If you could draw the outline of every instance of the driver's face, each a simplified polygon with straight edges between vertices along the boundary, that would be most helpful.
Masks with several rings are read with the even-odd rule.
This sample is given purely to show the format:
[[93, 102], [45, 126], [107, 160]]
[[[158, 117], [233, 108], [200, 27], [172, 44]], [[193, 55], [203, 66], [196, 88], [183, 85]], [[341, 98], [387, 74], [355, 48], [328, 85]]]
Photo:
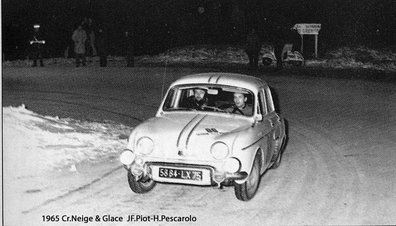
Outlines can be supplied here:
[[235, 105], [239, 108], [243, 108], [245, 105], [246, 100], [247, 102], [247, 97], [245, 97], [245, 95], [241, 93], [234, 93], [234, 101]]
[[205, 95], [205, 91], [201, 89], [195, 89], [194, 91], [194, 95], [196, 100], [199, 101], [203, 99]]

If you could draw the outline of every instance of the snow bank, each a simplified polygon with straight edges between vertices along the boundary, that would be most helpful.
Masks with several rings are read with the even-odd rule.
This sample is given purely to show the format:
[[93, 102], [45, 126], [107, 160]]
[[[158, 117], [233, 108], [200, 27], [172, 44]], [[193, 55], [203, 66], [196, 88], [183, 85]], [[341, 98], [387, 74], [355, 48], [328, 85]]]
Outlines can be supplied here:
[[[135, 57], [135, 61], [137, 65], [158, 64], [185, 64], [188, 66], [195, 65], [210, 66], [222, 64], [226, 65], [231, 64], [240, 64], [246, 65], [248, 62], [248, 58], [242, 46], [223, 46], [201, 45], [199, 46], [189, 46], [171, 49], [164, 53], [153, 56], [148, 55]], [[305, 66], [310, 67], [341, 68], [366, 68], [390, 72], [396, 71], [396, 54], [390, 50], [376, 50], [363, 47], [343, 47], [325, 53], [321, 59], [311, 60], [306, 60]], [[43, 60], [45, 65], [74, 65], [74, 59], [55, 58]], [[126, 62], [124, 57], [116, 56], [108, 56], [109, 66], [126, 66]], [[29, 66], [32, 64], [27, 60], [19, 60], [17, 61], [9, 61], [3, 62], [3, 66], [9, 67], [20, 66]], [[99, 57], [88, 58], [88, 66], [99, 66]], [[264, 51], [264, 46], [260, 54], [262, 55]]]
[[23, 105], [19, 107], [3, 107], [3, 141], [4, 165], [6, 169], [13, 169], [13, 176], [20, 177], [40, 175], [43, 171], [67, 169], [72, 170], [76, 170], [76, 164], [85, 161], [100, 161], [117, 156], [120, 151], [126, 146], [126, 139], [132, 128], [121, 125], [109, 123], [84, 122], [71, 119], [60, 119], [56, 117], [42, 116], [26, 109]]
[[358, 47], [354, 48], [348, 47], [343, 47], [336, 50], [330, 51], [325, 55], [322, 65], [333, 68], [366, 68], [387, 71], [396, 71], [396, 54], [389, 50], [376, 50], [363, 47]]
[[138, 62], [145, 63], [200, 63], [198, 64], [205, 63], [235, 63], [244, 64], [248, 63], [248, 58], [243, 48], [236, 47], [224, 46], [223, 47], [215, 46], [186, 46], [188, 47], [172, 49], [167, 52], [160, 54], [156, 56], [143, 56]]

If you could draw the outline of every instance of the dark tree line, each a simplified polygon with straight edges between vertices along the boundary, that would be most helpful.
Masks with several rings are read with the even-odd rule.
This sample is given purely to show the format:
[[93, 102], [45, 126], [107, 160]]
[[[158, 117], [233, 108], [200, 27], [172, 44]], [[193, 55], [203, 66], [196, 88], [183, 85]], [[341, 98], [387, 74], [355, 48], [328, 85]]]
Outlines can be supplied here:
[[47, 56], [61, 56], [64, 50], [70, 41], [71, 34], [77, 23], [84, 17], [92, 17], [98, 26], [106, 27], [110, 44], [110, 53], [114, 55], [125, 55], [124, 44], [124, 31], [133, 31], [137, 54], [154, 54], [176, 46], [204, 44], [242, 44], [250, 27], [256, 29], [264, 42], [271, 42], [280, 38], [287, 38], [286, 31], [296, 23], [322, 23], [322, 28], [319, 38], [321, 51], [345, 45], [363, 45], [373, 47], [394, 47], [396, 38], [396, 2], [392, 0], [292, 0], [190, 0], [184, 1], [174, 0], [35, 0], [3, 0], [2, 5], [3, 53], [10, 58], [23, 58], [28, 46], [27, 42], [33, 23], [40, 23], [47, 40]]

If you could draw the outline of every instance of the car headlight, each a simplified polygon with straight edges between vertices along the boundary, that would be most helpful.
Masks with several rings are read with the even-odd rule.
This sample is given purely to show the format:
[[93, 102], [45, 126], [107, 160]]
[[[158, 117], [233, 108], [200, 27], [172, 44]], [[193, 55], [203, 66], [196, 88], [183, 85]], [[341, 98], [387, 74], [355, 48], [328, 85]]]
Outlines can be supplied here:
[[240, 170], [241, 164], [239, 160], [235, 158], [230, 158], [226, 160], [223, 166], [224, 171], [232, 173], [238, 172]]
[[128, 150], [125, 150], [121, 153], [120, 158], [120, 162], [125, 165], [128, 165], [132, 164], [135, 159], [135, 155], [132, 151], [127, 149]]
[[140, 154], [146, 155], [151, 153], [152, 152], [154, 148], [154, 144], [152, 140], [148, 137], [142, 137], [137, 141], [136, 148], [136, 152]]
[[211, 153], [214, 158], [218, 160], [220, 160], [224, 159], [228, 156], [229, 152], [229, 148], [228, 147], [225, 143], [221, 142], [215, 142], [211, 147]]

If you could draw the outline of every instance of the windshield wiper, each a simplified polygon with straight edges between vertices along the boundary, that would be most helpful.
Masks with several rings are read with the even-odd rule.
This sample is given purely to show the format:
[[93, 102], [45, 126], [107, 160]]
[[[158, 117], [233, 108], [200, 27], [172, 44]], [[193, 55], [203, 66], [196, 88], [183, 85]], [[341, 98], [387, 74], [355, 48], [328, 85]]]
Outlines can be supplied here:
[[165, 110], [168, 111], [173, 111], [182, 110], [193, 111], [197, 111], [197, 110], [193, 108], [188, 108], [182, 107], [180, 108], [170, 108]]

